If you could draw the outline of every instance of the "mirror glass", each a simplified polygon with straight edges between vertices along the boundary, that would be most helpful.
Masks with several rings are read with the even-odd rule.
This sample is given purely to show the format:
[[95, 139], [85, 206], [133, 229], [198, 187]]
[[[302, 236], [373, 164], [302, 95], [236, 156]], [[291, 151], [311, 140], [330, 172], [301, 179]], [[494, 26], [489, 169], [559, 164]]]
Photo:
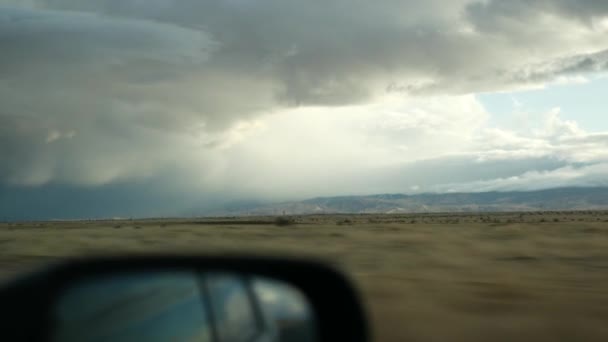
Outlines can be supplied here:
[[306, 297], [296, 288], [287, 283], [254, 275], [223, 272], [174, 272], [121, 273], [109, 276], [89, 278], [75, 283], [60, 295], [53, 309], [53, 326], [52, 341], [199, 341], [222, 342], [259, 341], [285, 341], [308, 342], [317, 341], [314, 312]]

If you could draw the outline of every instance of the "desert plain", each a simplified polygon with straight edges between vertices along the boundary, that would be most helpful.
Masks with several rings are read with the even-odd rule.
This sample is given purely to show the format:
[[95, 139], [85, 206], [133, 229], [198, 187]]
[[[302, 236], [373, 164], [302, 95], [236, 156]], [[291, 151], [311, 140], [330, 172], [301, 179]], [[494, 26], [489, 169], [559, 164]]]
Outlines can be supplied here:
[[570, 212], [476, 213], [374, 215], [316, 215], [281, 217], [247, 217], [21, 222], [0, 222], [0, 282], [7, 282], [20, 275], [72, 257], [161, 253], [208, 255], [236, 254], [247, 255], [268, 255], [280, 258], [308, 258], [334, 265], [350, 278], [358, 290], [368, 314], [375, 341], [608, 341], [608, 212], [600, 211]]

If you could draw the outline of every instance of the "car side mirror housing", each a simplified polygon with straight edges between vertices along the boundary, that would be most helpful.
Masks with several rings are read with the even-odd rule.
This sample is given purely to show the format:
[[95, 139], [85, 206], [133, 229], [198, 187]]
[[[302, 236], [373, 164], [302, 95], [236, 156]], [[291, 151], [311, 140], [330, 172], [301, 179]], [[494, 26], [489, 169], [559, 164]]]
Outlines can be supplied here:
[[342, 274], [324, 264], [310, 261], [243, 257], [193, 257], [149, 256], [78, 259], [59, 264], [11, 283], [0, 291], [0, 318], [4, 339], [14, 341], [38, 341], [61, 342], [84, 341], [186, 341], [231, 342], [251, 341], [268, 342], [367, 341], [369, 333], [364, 311], [354, 288]]

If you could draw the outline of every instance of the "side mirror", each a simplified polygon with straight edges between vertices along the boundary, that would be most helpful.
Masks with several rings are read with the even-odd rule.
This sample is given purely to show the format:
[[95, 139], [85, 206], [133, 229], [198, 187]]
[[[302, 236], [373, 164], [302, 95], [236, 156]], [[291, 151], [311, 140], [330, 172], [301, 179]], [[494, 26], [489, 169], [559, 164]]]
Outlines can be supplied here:
[[354, 289], [341, 274], [322, 264], [305, 261], [228, 257], [215, 258], [155, 256], [151, 257], [86, 259], [68, 262], [16, 282], [0, 290], [0, 318], [4, 339], [13, 341], [26, 340], [57, 342], [86, 341], [194, 341], [227, 342], [255, 341], [266, 342], [367, 341], [368, 334], [364, 314]]

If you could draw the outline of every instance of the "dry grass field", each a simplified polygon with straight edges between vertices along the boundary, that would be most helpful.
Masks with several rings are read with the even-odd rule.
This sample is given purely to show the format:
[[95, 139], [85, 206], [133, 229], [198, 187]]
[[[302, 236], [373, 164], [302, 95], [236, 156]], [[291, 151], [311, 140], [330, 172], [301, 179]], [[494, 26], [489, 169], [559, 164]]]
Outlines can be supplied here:
[[608, 341], [608, 212], [557, 212], [553, 213], [373, 215], [335, 215], [294, 217], [295, 225], [277, 226], [273, 218], [250, 218], [224, 219], [6, 223], [0, 224], [0, 281], [44, 264], [73, 256], [102, 254], [164, 252], [205, 254], [232, 253], [257, 253], [281, 256], [300, 256], [317, 258], [336, 265], [347, 273], [359, 288], [371, 319], [376, 341]]

